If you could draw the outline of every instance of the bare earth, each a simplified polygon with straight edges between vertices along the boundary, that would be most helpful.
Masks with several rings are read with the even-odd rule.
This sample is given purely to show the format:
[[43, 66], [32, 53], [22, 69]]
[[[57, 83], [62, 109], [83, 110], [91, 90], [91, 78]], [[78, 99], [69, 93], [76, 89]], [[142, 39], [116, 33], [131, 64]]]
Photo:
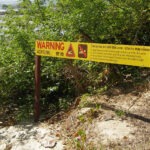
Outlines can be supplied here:
[[[100, 149], [123, 149], [150, 150], [150, 94], [150, 90], [145, 91], [141, 92], [134, 91], [129, 93], [124, 94], [118, 89], [113, 89], [112, 93], [116, 90], [117, 92], [108, 96], [108, 94], [92, 96], [80, 102], [81, 106], [83, 102], [84, 107], [79, 108], [73, 111], [66, 121], [67, 127], [65, 131], [65, 134], [67, 129], [68, 132], [68, 137], [71, 139], [80, 138], [80, 144], [83, 149], [93, 149], [91, 148]], [[86, 137], [82, 142], [82, 134], [78, 131], [85, 131]], [[78, 149], [79, 145], [72, 148], [72, 143], [67, 149]]]
[[113, 88], [104, 94], [97, 94], [93, 96], [86, 96], [82, 97], [80, 103], [78, 107], [69, 111], [65, 113], [61, 112], [54, 117], [46, 121], [36, 124], [31, 124], [11, 126], [7, 127], [1, 126], [0, 129], [0, 150], [6, 150], [10, 149], [15, 150], [41, 150], [50, 149], [59, 150], [63, 149], [70, 150], [90, 150], [111, 149], [117, 150], [122, 149], [129, 150], [150, 150], [150, 89], [138, 90], [132, 90], [129, 92], [125, 92], [119, 88]]

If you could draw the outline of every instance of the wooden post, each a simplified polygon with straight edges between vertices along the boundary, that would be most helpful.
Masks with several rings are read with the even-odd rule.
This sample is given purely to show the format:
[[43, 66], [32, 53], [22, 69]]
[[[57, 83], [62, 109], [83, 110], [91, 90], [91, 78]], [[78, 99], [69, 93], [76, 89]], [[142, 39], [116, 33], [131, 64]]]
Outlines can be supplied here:
[[34, 99], [35, 97], [34, 106], [34, 121], [37, 122], [39, 121], [40, 113], [40, 85], [41, 75], [40, 71], [41, 63], [41, 56], [35, 56], [35, 92]]

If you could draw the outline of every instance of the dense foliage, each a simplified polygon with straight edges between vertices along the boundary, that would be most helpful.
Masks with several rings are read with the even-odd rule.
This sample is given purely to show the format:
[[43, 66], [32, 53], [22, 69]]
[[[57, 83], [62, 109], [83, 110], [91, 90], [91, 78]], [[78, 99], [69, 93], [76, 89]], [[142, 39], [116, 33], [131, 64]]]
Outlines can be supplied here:
[[[104, 43], [109, 43], [143, 45], [149, 45], [150, 39], [150, 4], [148, 0], [85, 0], [87, 1], [79, 0], [61, 0], [53, 1], [35, 0], [32, 2], [29, 0], [20, 0], [19, 8], [17, 12], [10, 7], [3, 18], [4, 21], [1, 28], [0, 39], [0, 104], [15, 103], [20, 106], [26, 105], [32, 109], [34, 88], [34, 54], [35, 40], [49, 40], [78, 41]], [[46, 107], [48, 103], [57, 103], [57, 108], [59, 109], [67, 105], [65, 100], [85, 92], [92, 92], [96, 89], [102, 87], [105, 89], [111, 84], [122, 82], [126, 75], [128, 74], [135, 79], [139, 79], [140, 77], [142, 68], [117, 65], [113, 65], [100, 63], [75, 61], [52, 58], [42, 57], [42, 75], [41, 104]]]

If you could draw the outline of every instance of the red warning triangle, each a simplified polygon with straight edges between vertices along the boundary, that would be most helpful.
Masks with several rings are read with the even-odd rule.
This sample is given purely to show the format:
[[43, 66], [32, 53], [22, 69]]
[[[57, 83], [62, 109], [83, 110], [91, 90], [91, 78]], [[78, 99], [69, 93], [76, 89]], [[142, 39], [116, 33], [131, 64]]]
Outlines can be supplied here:
[[66, 54], [66, 56], [71, 57], [75, 57], [75, 55], [72, 44], [71, 43]]

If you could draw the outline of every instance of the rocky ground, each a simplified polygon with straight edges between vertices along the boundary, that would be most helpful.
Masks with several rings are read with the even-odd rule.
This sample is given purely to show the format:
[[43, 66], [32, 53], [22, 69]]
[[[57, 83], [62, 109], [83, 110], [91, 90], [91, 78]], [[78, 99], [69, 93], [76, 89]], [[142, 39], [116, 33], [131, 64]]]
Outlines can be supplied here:
[[97, 94], [92, 96], [84, 95], [79, 98], [80, 102], [77, 108], [73, 108], [66, 112], [61, 112], [49, 119], [36, 124], [32, 123], [28, 123], [24, 124], [7, 126], [0, 126], [0, 150], [42, 150], [48, 149], [57, 150], [65, 149], [68, 150], [82, 150], [113, 149], [117, 149], [146, 150], [150, 150], [150, 89], [146, 88], [136, 89], [132, 89], [128, 91], [121, 88], [112, 88], [107, 92], [103, 94]]
[[53, 127], [55, 126], [47, 126], [46, 124], [40, 123], [38, 124], [34, 124], [18, 125], [6, 127], [1, 127], [0, 130], [0, 150], [40, 150], [52, 149], [53, 150], [61, 150], [63, 149], [63, 145], [61, 139], [60, 141], [58, 137], [56, 137], [55, 132], [56, 134], [59, 127], [57, 129]]

